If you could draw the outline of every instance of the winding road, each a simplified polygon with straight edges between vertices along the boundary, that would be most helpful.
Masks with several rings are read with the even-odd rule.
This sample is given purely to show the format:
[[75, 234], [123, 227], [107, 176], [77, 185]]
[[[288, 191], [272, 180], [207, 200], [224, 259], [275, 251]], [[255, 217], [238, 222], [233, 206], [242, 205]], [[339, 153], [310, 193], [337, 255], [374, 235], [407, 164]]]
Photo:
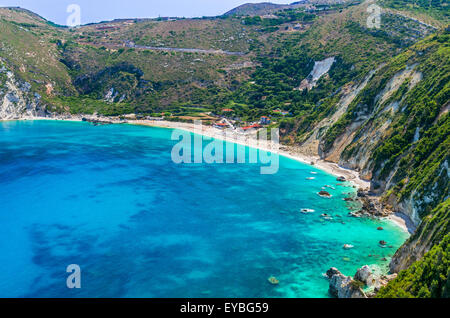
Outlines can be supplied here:
[[243, 56], [246, 54], [242, 52], [233, 52], [221, 50], [215, 50], [211, 49], [207, 50], [205, 49], [183, 48], [158, 47], [146, 46], [141, 45], [137, 45], [131, 42], [125, 42], [125, 46], [130, 48], [143, 49], [161, 51], [171, 51], [176, 52], [193, 53], [214, 54], [232, 55], [235, 56]]

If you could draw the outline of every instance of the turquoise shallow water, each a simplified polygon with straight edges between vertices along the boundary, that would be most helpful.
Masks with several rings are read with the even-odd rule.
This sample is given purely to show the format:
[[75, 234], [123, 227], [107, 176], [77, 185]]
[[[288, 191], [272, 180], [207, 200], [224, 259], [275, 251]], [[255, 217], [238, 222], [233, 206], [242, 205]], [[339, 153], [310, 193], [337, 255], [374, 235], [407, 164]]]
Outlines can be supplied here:
[[[172, 162], [170, 152], [176, 141], [170, 140], [172, 130], [125, 125], [96, 126], [74, 122], [29, 121], [0, 123], [0, 283], [0, 297], [327, 297], [328, 282], [322, 275], [331, 265], [352, 276], [357, 268], [366, 264], [388, 265], [383, 257], [389, 258], [408, 236], [389, 222], [347, 217], [348, 208], [343, 199], [356, 190], [347, 185], [340, 187], [334, 177], [314, 168], [284, 157], [280, 157], [280, 171], [274, 175], [260, 175], [260, 165], [245, 164], [177, 165]], [[82, 271], [82, 289], [73, 290], [66, 288], [66, 266], [79, 263]], [[333, 186], [331, 199], [320, 198], [317, 194], [325, 184]], [[274, 275], [280, 282], [278, 286], [271, 285], [267, 279]], [[298, 211], [303, 208], [315, 209], [315, 213], [305, 215]], [[333, 220], [325, 220], [319, 216], [323, 213], [333, 214]], [[381, 240], [387, 241], [390, 247], [382, 248], [377, 244]], [[342, 244], [353, 244], [355, 248], [345, 251]], [[378, 231], [377, 226], [383, 226], [386, 230]], [[313, 175], [316, 180], [305, 180]]]

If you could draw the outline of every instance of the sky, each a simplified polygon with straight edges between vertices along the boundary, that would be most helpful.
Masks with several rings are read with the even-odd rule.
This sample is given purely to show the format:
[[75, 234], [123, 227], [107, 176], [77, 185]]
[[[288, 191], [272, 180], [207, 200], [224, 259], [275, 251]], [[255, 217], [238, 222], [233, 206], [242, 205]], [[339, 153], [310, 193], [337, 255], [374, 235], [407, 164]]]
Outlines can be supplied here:
[[118, 18], [152, 18], [162, 16], [193, 17], [210, 16], [220, 15], [242, 4], [247, 3], [270, 2], [283, 4], [292, 2], [296, 0], [0, 0], [0, 7], [9, 6], [18, 6], [28, 9], [57, 24], [66, 25], [67, 18], [71, 15], [67, 11], [68, 6], [72, 4], [77, 4], [81, 9], [81, 24], [111, 20]]

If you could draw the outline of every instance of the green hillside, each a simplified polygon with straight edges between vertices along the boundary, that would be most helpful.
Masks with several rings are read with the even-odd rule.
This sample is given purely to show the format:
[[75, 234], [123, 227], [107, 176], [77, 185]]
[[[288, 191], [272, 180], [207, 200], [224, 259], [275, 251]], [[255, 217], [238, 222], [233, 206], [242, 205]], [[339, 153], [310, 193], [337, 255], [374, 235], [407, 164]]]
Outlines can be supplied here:
[[[330, 151], [338, 138], [344, 134], [349, 134], [348, 127], [355, 122], [360, 122], [362, 117], [369, 117], [359, 129], [352, 129], [355, 134], [352, 141], [342, 153], [342, 159], [348, 160], [362, 148], [370, 146], [371, 160], [359, 168], [363, 170], [371, 170], [373, 186], [384, 187], [387, 178], [390, 182], [388, 195], [393, 201], [393, 196], [397, 196], [395, 201], [407, 200], [414, 193], [419, 218], [425, 216], [449, 194], [448, 180], [442, 167], [450, 154], [450, 127], [449, 114], [445, 110], [450, 97], [450, 61], [449, 32], [442, 32], [414, 45], [405, 52], [396, 57], [376, 74], [366, 87], [352, 103], [345, 114], [327, 131], [323, 143], [324, 152]], [[395, 87], [390, 94], [380, 101], [379, 95], [389, 81], [402, 72], [411, 74]], [[378, 130], [382, 136], [378, 140], [368, 140], [364, 137]], [[431, 199], [429, 194], [437, 182], [440, 186], [432, 191]], [[389, 122], [388, 130], [382, 127]], [[428, 199], [424, 200], [424, 193], [428, 194]], [[422, 78], [416, 83], [418, 77]]]
[[411, 15], [419, 19], [422, 19], [433, 24], [442, 25], [444, 26], [448, 24], [450, 20], [450, 13], [449, 2], [445, 0], [379, 0], [378, 3], [384, 7], [394, 9]]
[[53, 26], [43, 19], [33, 13], [19, 9], [0, 9], [0, 40], [1, 46], [0, 57], [7, 65], [10, 70], [18, 77], [30, 83], [33, 89], [41, 93], [46, 91], [45, 85], [49, 83], [53, 85], [55, 92], [62, 93], [68, 90], [73, 92], [73, 88], [70, 77], [64, 65], [59, 62], [60, 57], [55, 41], [65, 35], [60, 29]]
[[420, 260], [416, 262], [406, 270], [400, 272], [397, 278], [392, 281], [376, 295], [380, 298], [415, 298], [413, 297], [426, 298], [430, 297], [437, 298], [450, 298], [450, 252], [449, 241], [450, 243], [449, 225], [450, 201], [448, 200], [433, 211], [433, 216], [426, 219], [420, 230], [409, 241], [416, 240], [419, 235], [425, 233], [424, 228], [428, 228], [429, 231], [438, 224], [441, 229], [438, 233], [434, 233], [433, 237], [434, 241], [431, 250]]
[[[267, 56], [259, 56], [258, 61], [263, 65], [254, 72], [251, 78], [256, 84], [243, 86], [229, 98], [236, 102], [262, 110], [256, 115], [267, 114], [280, 106], [294, 114], [294, 118], [280, 122], [281, 128], [288, 130], [284, 137], [285, 141], [290, 140], [299, 141], [303, 140], [315, 125], [336, 110], [336, 104], [345, 92], [341, 88], [361, 82], [369, 72], [375, 70], [377, 66], [387, 62], [417, 40], [431, 33], [431, 29], [424, 28], [414, 21], [405, 22], [404, 18], [387, 13], [383, 16], [386, 26], [392, 30], [388, 32], [383, 29], [367, 29], [364, 13], [367, 6], [355, 6], [348, 9], [318, 18], [307, 32], [284, 35], [277, 38], [277, 44]], [[300, 92], [295, 90], [311, 71], [315, 62], [331, 56], [336, 58], [336, 62], [330, 70], [329, 74], [321, 79], [314, 90]], [[405, 40], [402, 34], [414, 31], [416, 35], [415, 39]]]

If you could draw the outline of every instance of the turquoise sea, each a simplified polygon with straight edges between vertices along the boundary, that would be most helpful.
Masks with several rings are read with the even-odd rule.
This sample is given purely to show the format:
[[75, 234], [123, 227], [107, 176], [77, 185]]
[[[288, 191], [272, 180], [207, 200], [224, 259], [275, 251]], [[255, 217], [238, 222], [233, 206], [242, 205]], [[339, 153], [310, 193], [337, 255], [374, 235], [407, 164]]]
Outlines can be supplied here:
[[[284, 157], [280, 157], [280, 169], [276, 175], [261, 175], [259, 164], [174, 164], [171, 159], [171, 149], [178, 142], [171, 140], [172, 130], [128, 125], [94, 126], [88, 123], [44, 121], [14, 121], [0, 123], [0, 297], [328, 297], [328, 282], [322, 274], [333, 265], [349, 276], [365, 263], [387, 266], [389, 258], [409, 235], [389, 222], [347, 217], [350, 208], [343, 199], [356, 191], [349, 184], [339, 185], [335, 177], [309, 166]], [[81, 289], [67, 289], [66, 284], [66, 266], [77, 263], [81, 268]], [[330, 186], [331, 199], [320, 198], [317, 194], [325, 184]], [[279, 285], [271, 285], [268, 280], [272, 275], [279, 280]], [[315, 213], [306, 214], [300, 213], [301, 208], [315, 209]], [[377, 243], [381, 240], [387, 241], [389, 247], [383, 248]], [[327, 220], [321, 217], [322, 213], [330, 214], [334, 219]], [[354, 245], [353, 249], [343, 250], [344, 243]]]

